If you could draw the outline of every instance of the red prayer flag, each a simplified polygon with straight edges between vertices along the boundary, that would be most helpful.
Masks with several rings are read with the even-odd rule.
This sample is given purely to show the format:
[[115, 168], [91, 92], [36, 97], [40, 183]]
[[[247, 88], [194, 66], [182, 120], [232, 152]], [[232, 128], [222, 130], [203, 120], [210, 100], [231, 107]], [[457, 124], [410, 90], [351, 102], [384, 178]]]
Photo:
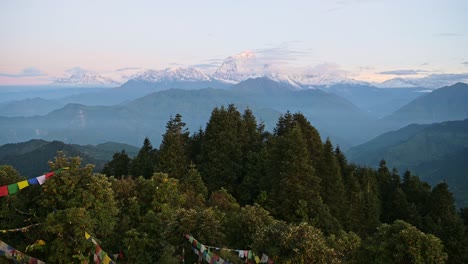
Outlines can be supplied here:
[[4, 196], [8, 196], [8, 186], [0, 186], [0, 197]]
[[50, 172], [45, 174], [46, 178], [47, 179], [51, 177], [56, 173], [54, 172]]

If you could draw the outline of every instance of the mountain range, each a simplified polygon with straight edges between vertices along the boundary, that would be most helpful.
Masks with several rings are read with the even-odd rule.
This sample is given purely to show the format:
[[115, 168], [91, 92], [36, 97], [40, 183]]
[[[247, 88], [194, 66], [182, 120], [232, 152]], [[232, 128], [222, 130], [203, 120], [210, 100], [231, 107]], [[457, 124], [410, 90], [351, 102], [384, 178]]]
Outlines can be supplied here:
[[[316, 88], [320, 86], [328, 86], [337, 84], [370, 85], [371, 83], [354, 79], [345, 71], [326, 64], [318, 65], [312, 68], [291, 72], [277, 65], [270, 63], [260, 56], [251, 51], [245, 51], [241, 53], [228, 57], [212, 72], [202, 71], [194, 67], [180, 68], [168, 68], [160, 70], [134, 68], [120, 69], [113, 72], [99, 73], [78, 68], [70, 71], [68, 75], [56, 79], [52, 84], [60, 86], [103, 87], [117, 87], [122, 85], [140, 83], [152, 83], [181, 81], [204, 82], [219, 82], [229, 84], [235, 84], [250, 78], [267, 77], [276, 81], [288, 83], [299, 88]], [[459, 82], [468, 82], [468, 74], [432, 74], [421, 78], [395, 78], [379, 83], [371, 84], [380, 88], [420, 88], [433, 89]]]
[[60, 141], [47, 141], [35, 139], [30, 141], [0, 146], [0, 164], [7, 164], [11, 165], [23, 175], [29, 177], [37, 176], [49, 170], [48, 163], [57, 155], [57, 151], [62, 151], [69, 156], [79, 156], [82, 160], [83, 164], [96, 164], [95, 171], [101, 171], [106, 162], [111, 160], [114, 153], [124, 150], [131, 157], [135, 156], [139, 149], [136, 147], [124, 144], [112, 142], [108, 142], [96, 145], [86, 145], [66, 144]]
[[359, 164], [373, 167], [377, 167], [381, 159], [384, 159], [389, 167], [394, 167], [401, 171], [409, 170], [419, 175], [423, 180], [428, 182], [433, 185], [443, 181], [447, 182], [454, 193], [457, 201], [460, 206], [468, 206], [468, 183], [467, 179], [468, 171], [468, 119], [461, 121], [451, 121], [439, 123], [421, 125], [413, 124], [405, 127], [398, 130], [385, 133], [364, 144], [354, 147], [346, 152], [346, 156], [352, 161]]
[[[416, 89], [398, 93], [391, 93], [367, 86], [349, 87], [335, 85], [330, 90], [322, 89], [300, 89], [286, 82], [280, 82], [265, 78], [249, 79], [223, 89], [207, 88], [194, 90], [174, 89], [165, 88], [158, 91], [158, 86], [148, 88], [122, 87], [69, 96], [61, 99], [57, 106], [68, 102], [72, 103], [41, 116], [17, 117], [0, 117], [0, 144], [24, 141], [33, 138], [40, 138], [48, 140], [61, 140], [67, 143], [96, 144], [110, 140], [139, 146], [144, 137], [149, 136], [158, 142], [164, 130], [164, 125], [172, 114], [181, 113], [192, 132], [205, 125], [212, 109], [222, 105], [235, 104], [242, 109], [249, 107], [263, 120], [267, 128], [273, 128], [279, 115], [287, 111], [302, 112], [325, 137], [329, 136], [344, 149], [364, 142], [382, 133], [403, 127], [411, 123], [454, 120], [468, 117], [464, 101], [468, 99], [468, 89], [466, 84], [457, 84], [453, 86], [441, 88], [432, 93], [425, 94]], [[373, 93], [380, 94], [380, 98], [405, 98], [399, 104], [389, 100], [388, 104], [396, 108], [416, 95], [415, 99], [392, 114], [380, 119], [343, 97], [351, 98], [354, 102], [366, 102], [358, 95], [360, 90], [370, 98]], [[442, 108], [436, 111], [444, 114], [437, 119], [425, 119], [418, 116], [418, 109], [430, 108], [435, 104]], [[175, 87], [196, 83], [202, 85], [197, 81], [173, 82]], [[206, 82], [205, 86], [216, 82]], [[144, 95], [153, 90], [157, 92]], [[383, 101], [374, 100], [384, 105]]]

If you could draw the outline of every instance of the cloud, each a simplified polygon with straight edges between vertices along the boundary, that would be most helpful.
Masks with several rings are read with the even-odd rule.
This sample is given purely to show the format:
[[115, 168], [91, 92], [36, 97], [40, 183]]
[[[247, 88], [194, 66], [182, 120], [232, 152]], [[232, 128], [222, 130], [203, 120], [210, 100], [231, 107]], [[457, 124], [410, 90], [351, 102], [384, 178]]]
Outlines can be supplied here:
[[402, 69], [400, 70], [395, 70], [379, 72], [378, 74], [389, 75], [415, 75], [426, 72], [427, 71], [415, 69]]
[[0, 73], [0, 76], [5, 77], [18, 78], [29, 77], [48, 76], [37, 68], [35, 67], [29, 67], [22, 70], [22, 71], [16, 74], [2, 73]]
[[464, 62], [462, 62], [463, 65], [468, 66], [468, 61]]
[[308, 51], [300, 50], [290, 47], [296, 43], [300, 43], [300, 41], [293, 41], [289, 42], [285, 42], [275, 47], [259, 49], [255, 49], [254, 51], [260, 64], [281, 64], [299, 60], [303, 57], [310, 54], [312, 52]]
[[122, 71], [133, 70], [139, 70], [142, 68], [138, 67], [124, 67], [126, 68], [121, 68], [114, 70], [118, 72]]
[[443, 32], [441, 33], [434, 33], [433, 36], [438, 37], [460, 37], [464, 35], [462, 34], [461, 34], [453, 32]]
[[66, 72], [69, 73], [74, 74], [78, 73], [82, 73], [87, 72], [87, 70], [80, 67], [72, 67], [74, 68], [67, 69]]

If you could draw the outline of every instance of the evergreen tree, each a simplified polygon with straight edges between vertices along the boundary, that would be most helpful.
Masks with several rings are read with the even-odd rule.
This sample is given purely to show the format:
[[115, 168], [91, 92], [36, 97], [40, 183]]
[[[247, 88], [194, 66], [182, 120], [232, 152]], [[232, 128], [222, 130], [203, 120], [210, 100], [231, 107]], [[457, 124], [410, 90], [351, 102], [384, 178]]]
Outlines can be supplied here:
[[110, 162], [106, 163], [103, 169], [102, 173], [107, 175], [108, 176], [115, 176], [119, 177], [121, 176], [125, 176], [129, 174], [129, 167], [131, 160], [130, 158], [125, 151], [125, 150], [120, 151], [122, 152], [118, 152], [113, 155], [113, 159]]
[[237, 110], [234, 105], [229, 105], [227, 109], [223, 107], [214, 109], [207, 124], [203, 142], [202, 157], [200, 166], [200, 170], [209, 190], [213, 191], [223, 187], [227, 189], [230, 193], [235, 193], [236, 187], [242, 180], [242, 163], [244, 158], [241, 138], [244, 134], [242, 130], [242, 120], [241, 115]]
[[317, 170], [317, 174], [321, 180], [321, 196], [324, 202], [330, 209], [331, 214], [335, 217], [342, 223], [346, 217], [346, 194], [342, 178], [340, 166], [338, 162], [334, 153], [333, 147], [329, 138], [328, 137], [323, 147], [323, 154], [321, 161]]
[[186, 123], [182, 122], [182, 117], [180, 114], [176, 114], [175, 118], [171, 117], [166, 126], [166, 131], [163, 137], [159, 150], [156, 168], [157, 171], [166, 173], [175, 178], [180, 179], [186, 174], [188, 163], [188, 146], [189, 132], [185, 127]]
[[131, 163], [130, 168], [130, 174], [135, 177], [142, 176], [147, 179], [151, 177], [153, 173], [154, 169], [155, 157], [155, 151], [152, 146], [150, 140], [146, 137], [144, 140], [143, 145], [140, 149], [137, 155]]
[[435, 235], [441, 239], [446, 247], [449, 256], [448, 263], [468, 263], [468, 241], [465, 235], [466, 229], [460, 216], [457, 212], [454, 204], [454, 200], [452, 194], [448, 189], [448, 185], [445, 183], [440, 183], [433, 188], [428, 206], [428, 213], [425, 217], [424, 222], [424, 230]]
[[362, 236], [366, 237], [374, 232], [375, 228], [380, 224], [381, 204], [379, 197], [379, 189], [376, 174], [374, 170], [367, 168], [358, 168], [356, 171], [356, 177], [359, 181], [362, 195], [362, 210], [359, 217], [361, 224], [356, 232]]
[[339, 224], [334, 217], [331, 216], [328, 207], [322, 201], [320, 194], [320, 180], [316, 175], [303, 137], [299, 125], [283, 135], [272, 138], [270, 145], [270, 159], [269, 163], [271, 183], [270, 205], [275, 215], [282, 219], [295, 222], [304, 221], [310, 221], [327, 232], [334, 232], [339, 228]]

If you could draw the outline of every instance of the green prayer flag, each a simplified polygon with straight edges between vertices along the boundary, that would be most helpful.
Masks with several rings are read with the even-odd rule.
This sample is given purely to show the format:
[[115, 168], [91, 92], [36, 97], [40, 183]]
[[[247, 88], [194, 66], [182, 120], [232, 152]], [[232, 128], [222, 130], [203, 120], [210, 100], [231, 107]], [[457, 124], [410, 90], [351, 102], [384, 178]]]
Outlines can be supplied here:
[[8, 185], [8, 190], [9, 194], [14, 194], [18, 192], [19, 190], [18, 184], [17, 183], [13, 183], [13, 184]]

